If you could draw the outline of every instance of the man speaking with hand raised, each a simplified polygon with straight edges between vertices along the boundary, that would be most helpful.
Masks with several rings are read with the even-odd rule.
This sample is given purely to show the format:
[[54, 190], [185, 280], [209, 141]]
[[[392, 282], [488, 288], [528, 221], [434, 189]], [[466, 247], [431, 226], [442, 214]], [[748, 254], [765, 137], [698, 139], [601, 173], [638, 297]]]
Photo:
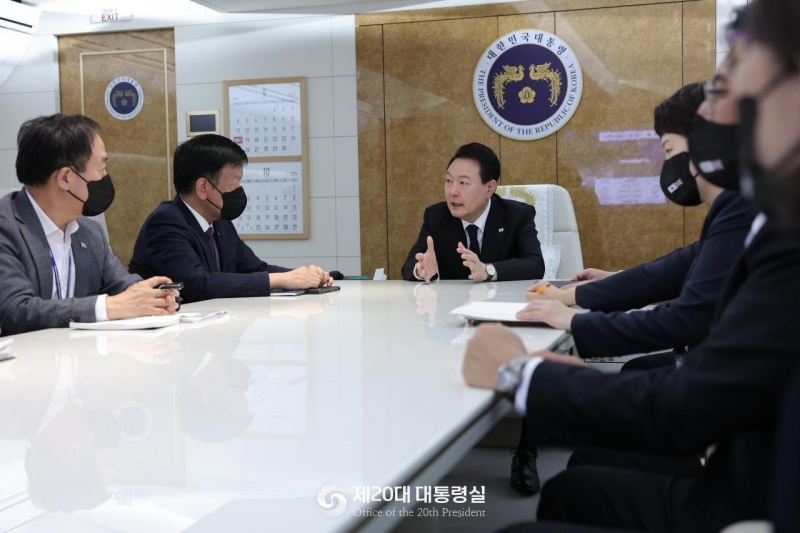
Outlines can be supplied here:
[[500, 177], [500, 163], [495, 153], [488, 147], [478, 143], [472, 143], [460, 147], [450, 161], [446, 172], [444, 189], [446, 201], [428, 207], [424, 213], [423, 224], [417, 241], [411, 249], [402, 270], [404, 280], [429, 282], [435, 279], [469, 279], [477, 282], [488, 281], [505, 281], [542, 278], [544, 271], [544, 263], [534, 221], [535, 207], [513, 200], [505, 200], [495, 194]]

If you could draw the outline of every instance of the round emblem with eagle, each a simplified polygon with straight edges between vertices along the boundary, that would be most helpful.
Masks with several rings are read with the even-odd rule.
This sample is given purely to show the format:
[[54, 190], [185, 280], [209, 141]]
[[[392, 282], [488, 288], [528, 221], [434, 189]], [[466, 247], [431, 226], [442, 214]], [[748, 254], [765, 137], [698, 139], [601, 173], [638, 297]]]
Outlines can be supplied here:
[[480, 115], [489, 126], [502, 135], [519, 140], [535, 140], [552, 134], [565, 125], [574, 114], [580, 101], [583, 85], [582, 72], [575, 53], [564, 41], [549, 32], [533, 29], [525, 29], [506, 34], [495, 41], [487, 48], [476, 67], [473, 82], [474, 100]]

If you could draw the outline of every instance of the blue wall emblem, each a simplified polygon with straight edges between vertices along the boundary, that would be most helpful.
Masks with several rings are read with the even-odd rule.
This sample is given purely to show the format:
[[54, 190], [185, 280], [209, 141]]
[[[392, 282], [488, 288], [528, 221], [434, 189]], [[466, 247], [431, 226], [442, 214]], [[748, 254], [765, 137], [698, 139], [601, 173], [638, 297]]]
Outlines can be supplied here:
[[144, 93], [138, 82], [134, 78], [124, 76], [116, 78], [109, 83], [105, 92], [105, 104], [108, 111], [111, 115], [120, 120], [129, 120], [137, 116], [143, 107], [144, 99]]
[[519, 140], [532, 140], [542, 138], [554, 133], [566, 124], [576, 111], [581, 97], [583, 85], [582, 71], [576, 56], [570, 47], [557, 36], [541, 30], [525, 29], [506, 34], [487, 47], [476, 68], [473, 81], [473, 95], [479, 114], [490, 127], [502, 135]]

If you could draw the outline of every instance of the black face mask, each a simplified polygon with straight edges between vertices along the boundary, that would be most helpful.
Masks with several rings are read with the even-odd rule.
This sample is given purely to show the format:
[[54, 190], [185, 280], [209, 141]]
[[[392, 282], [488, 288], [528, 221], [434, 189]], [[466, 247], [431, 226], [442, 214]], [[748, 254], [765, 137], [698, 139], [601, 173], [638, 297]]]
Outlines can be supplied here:
[[688, 152], [683, 152], [673, 156], [665, 161], [662, 168], [660, 183], [663, 192], [667, 199], [678, 205], [687, 207], [696, 206], [702, 202], [696, 180], [696, 176], [692, 175], [689, 168], [690, 157]]
[[740, 178], [738, 161], [739, 155], [739, 125], [723, 125], [710, 122], [697, 114], [688, 138], [690, 156], [701, 175], [709, 182], [725, 189], [739, 189]]
[[216, 206], [212, 201], [208, 200], [215, 207], [221, 211], [221, 218], [225, 220], [233, 220], [239, 217], [243, 213], [246, 208], [247, 202], [247, 194], [241, 186], [232, 191], [223, 193], [214, 184], [209, 181], [210, 184], [221, 194], [223, 202], [222, 207]]
[[760, 165], [755, 155], [755, 130], [757, 119], [758, 102], [764, 99], [790, 75], [786, 72], [782, 72], [773, 79], [764, 90], [754, 97], [743, 97], [739, 103], [741, 130], [741, 141], [740, 160], [742, 169], [741, 174], [741, 188], [743, 196], [755, 202], [758, 208], [766, 214], [769, 219], [774, 221], [778, 228], [793, 234], [800, 234], [800, 165], [800, 140], [784, 154], [772, 169], [766, 170]]
[[79, 173], [73, 169], [70, 169], [77, 174], [87, 185], [88, 198], [85, 201], [78, 197], [68, 189], [67, 192], [83, 204], [82, 214], [87, 217], [91, 217], [99, 215], [106, 211], [112, 203], [115, 197], [115, 189], [112, 181], [110, 175], [106, 174], [102, 179], [95, 181], [88, 181]]

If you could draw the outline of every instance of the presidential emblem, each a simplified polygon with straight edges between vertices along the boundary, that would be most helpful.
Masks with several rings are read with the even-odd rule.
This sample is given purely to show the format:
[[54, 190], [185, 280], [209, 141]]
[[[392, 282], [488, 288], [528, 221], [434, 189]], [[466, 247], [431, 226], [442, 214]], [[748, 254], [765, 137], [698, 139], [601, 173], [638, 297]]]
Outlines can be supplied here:
[[527, 29], [506, 34], [498, 39], [487, 48], [476, 67], [473, 83], [474, 100], [480, 115], [489, 126], [502, 135], [519, 140], [532, 140], [542, 138], [554, 133], [568, 122], [575, 112], [581, 98], [583, 83], [582, 72], [576, 56], [569, 46], [557, 36], [541, 30]]
[[110, 82], [106, 89], [105, 96], [105, 104], [108, 111], [111, 115], [120, 120], [129, 120], [137, 116], [143, 107], [144, 97], [143, 90], [139, 84], [134, 78], [124, 76], [116, 78]]

